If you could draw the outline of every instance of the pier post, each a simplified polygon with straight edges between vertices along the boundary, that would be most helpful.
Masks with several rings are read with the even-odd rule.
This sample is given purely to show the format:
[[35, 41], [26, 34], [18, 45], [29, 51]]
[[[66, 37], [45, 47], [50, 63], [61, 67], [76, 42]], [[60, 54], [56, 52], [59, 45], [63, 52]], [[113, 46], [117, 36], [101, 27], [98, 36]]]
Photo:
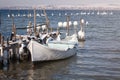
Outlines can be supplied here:
[[18, 61], [19, 59], [19, 55], [20, 57], [19, 52], [19, 44], [17, 42], [16, 47], [16, 55]]
[[[4, 45], [3, 50], [3, 64], [4, 66], [8, 64], [9, 62], [9, 38], [7, 36], [7, 42], [5, 44], [7, 45]], [[3, 39], [4, 41], [4, 38]]]
[[36, 9], [34, 7], [34, 33], [36, 37]]
[[0, 34], [0, 45], [1, 43], [1, 38], [2, 36], [0, 32]]
[[0, 39], [1, 37], [0, 41], [1, 45], [0, 43], [0, 63], [3, 63], [3, 58], [4, 46], [4, 36], [0, 35]]
[[2, 46], [1, 42], [2, 36], [0, 32], [0, 58], [2, 55], [3, 50], [2, 52]]
[[0, 51], [0, 56], [3, 57], [3, 53], [4, 41], [4, 36], [1, 36], [1, 40]]
[[67, 33], [69, 37], [69, 26], [70, 16], [67, 16]]

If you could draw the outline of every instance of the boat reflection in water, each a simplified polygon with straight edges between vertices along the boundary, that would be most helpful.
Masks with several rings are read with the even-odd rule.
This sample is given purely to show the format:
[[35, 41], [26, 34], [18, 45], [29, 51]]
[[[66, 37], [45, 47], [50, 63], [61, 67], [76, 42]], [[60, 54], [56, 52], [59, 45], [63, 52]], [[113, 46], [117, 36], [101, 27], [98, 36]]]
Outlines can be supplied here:
[[0, 73], [0, 80], [3, 79], [1, 80], [11, 79], [20, 80], [18, 79], [22, 80], [20, 79], [31, 80], [51, 80], [56, 77], [54, 76], [58, 74], [56, 73], [64, 72], [68, 72], [69, 66], [73, 65], [74, 64], [76, 60], [76, 56], [75, 56], [62, 60], [53, 61], [41, 62], [36, 62], [32, 63], [31, 61], [25, 61], [21, 63], [11, 63], [7, 71], [1, 70]]
[[86, 42], [83, 41], [79, 42], [79, 46], [80, 48], [84, 48], [85, 44], [85, 43]]

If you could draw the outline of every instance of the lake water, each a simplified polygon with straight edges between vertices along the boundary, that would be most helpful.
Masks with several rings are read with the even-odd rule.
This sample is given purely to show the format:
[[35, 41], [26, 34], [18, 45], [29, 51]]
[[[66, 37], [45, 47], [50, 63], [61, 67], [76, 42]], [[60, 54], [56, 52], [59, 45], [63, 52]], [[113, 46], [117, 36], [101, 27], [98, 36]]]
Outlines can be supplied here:
[[[66, 20], [66, 16], [69, 15], [72, 22], [75, 21], [79, 21], [82, 17], [88, 24], [84, 26], [86, 38], [86, 42], [79, 42], [79, 48], [77, 54], [73, 57], [63, 60], [54, 61], [46, 62], [38, 62], [34, 64], [30, 61], [16, 62], [10, 62], [10, 65], [1, 67], [0, 70], [0, 80], [120, 80], [120, 11], [118, 10], [109, 11], [107, 10], [100, 11], [96, 10], [46, 10], [47, 14], [49, 19], [50, 19], [50, 26], [52, 27], [56, 27], [58, 26], [58, 22], [65, 22]], [[1, 16], [1, 22], [0, 31], [3, 35], [8, 36], [10, 35], [12, 23], [12, 19], [8, 17], [8, 13], [14, 15], [14, 21], [16, 25], [17, 28], [21, 28], [26, 27], [29, 21], [33, 21], [33, 17], [29, 18], [25, 15], [29, 14], [33, 15], [33, 10], [0, 10]], [[37, 10], [36, 13], [40, 14], [40, 18], [38, 14], [37, 18], [37, 23], [44, 22], [45, 22], [45, 18], [42, 16], [42, 10]], [[26, 30], [22, 30], [18, 29], [17, 32], [19, 34], [26, 34]], [[72, 35], [73, 30], [71, 28], [70, 32]], [[78, 31], [80, 28], [80, 26], [78, 26]], [[20, 15], [20, 16], [17, 15], [21, 14]]]

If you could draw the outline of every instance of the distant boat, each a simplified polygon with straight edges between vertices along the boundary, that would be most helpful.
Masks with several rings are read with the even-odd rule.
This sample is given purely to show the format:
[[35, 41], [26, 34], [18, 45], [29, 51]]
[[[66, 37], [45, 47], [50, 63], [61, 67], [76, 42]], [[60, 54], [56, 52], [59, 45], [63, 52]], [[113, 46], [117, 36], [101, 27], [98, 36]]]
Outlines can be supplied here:
[[79, 13], [76, 13], [76, 15], [79, 15]]
[[36, 16], [40, 17], [40, 15], [41, 14], [37, 13]]
[[14, 17], [14, 14], [12, 14], [12, 17]]
[[45, 16], [45, 15], [41, 13], [41, 16]]
[[68, 13], [65, 13], [65, 17], [67, 14]]
[[30, 13], [26, 16], [31, 17], [32, 17], [32, 14]]
[[27, 15], [25, 14], [21, 15], [24, 17]]
[[98, 10], [97, 15], [100, 15], [100, 12]]
[[54, 16], [53, 12], [51, 15]]
[[16, 15], [19, 17], [20, 15], [21, 14]]
[[110, 15], [113, 15], [113, 12], [110, 12]]
[[61, 16], [61, 13], [59, 13], [59, 16]]

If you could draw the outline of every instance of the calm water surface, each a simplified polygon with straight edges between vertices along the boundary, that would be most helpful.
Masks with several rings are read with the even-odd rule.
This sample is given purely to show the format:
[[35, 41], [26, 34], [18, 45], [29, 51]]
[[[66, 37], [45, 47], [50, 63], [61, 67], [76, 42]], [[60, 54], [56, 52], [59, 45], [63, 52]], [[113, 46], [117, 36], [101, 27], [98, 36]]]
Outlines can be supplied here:
[[[56, 61], [44, 62], [38, 62], [34, 64], [33, 63], [29, 61], [19, 62], [10, 62], [10, 65], [1, 67], [0, 70], [0, 80], [120, 80], [120, 12], [119, 10], [109, 11], [105, 11], [89, 10], [91, 11], [83, 10], [47, 10], [47, 13], [50, 20], [50, 26], [55, 27], [57, 27], [57, 23], [62, 20], [62, 22], [66, 21], [66, 15], [70, 15], [70, 18], [72, 22], [74, 21], [78, 21], [82, 18], [89, 22], [89, 24], [84, 26], [86, 34], [86, 41], [84, 42], [79, 42], [79, 45], [78, 52], [75, 56], [68, 59]], [[7, 14], [12, 14], [16, 15], [14, 19], [17, 28], [24, 27], [26, 27], [29, 21], [33, 21], [33, 16], [32, 18], [22, 17], [18, 17], [17, 15], [29, 14], [29, 13], [33, 14], [33, 11], [23, 10], [11, 10], [13, 11], [7, 10], [1, 10], [1, 17], [2, 15], [0, 30], [3, 35], [8, 36], [10, 35], [12, 22], [10, 17], [9, 19]], [[44, 17], [37, 17], [37, 23], [46, 21]], [[18, 34], [25, 34], [27, 30], [17, 30]], [[42, 14], [42, 10], [38, 10], [37, 13]], [[73, 30], [70, 30], [70, 31], [72, 35]], [[102, 13], [107, 12], [104, 14]], [[78, 28], [79, 30], [79, 25]]]

